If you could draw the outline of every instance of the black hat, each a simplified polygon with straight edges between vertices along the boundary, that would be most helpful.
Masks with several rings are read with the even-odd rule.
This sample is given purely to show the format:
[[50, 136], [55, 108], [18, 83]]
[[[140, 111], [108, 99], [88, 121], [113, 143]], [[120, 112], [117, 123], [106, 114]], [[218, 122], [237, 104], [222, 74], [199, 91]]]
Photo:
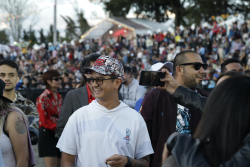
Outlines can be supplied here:
[[9, 103], [13, 103], [14, 102], [9, 99], [3, 96], [4, 91], [6, 83], [5, 85], [5, 83], [1, 78], [0, 81], [0, 98], [5, 101]]

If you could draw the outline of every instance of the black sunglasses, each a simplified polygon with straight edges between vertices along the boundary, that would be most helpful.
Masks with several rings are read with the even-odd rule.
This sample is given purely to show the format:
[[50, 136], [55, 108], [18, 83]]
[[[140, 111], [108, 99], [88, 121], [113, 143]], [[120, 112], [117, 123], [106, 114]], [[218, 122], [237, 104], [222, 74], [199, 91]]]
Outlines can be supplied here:
[[181, 65], [185, 65], [183, 66], [188, 65], [194, 65], [194, 69], [197, 70], [199, 70], [202, 66], [204, 70], [206, 70], [208, 66], [208, 64], [204, 64], [197, 62], [194, 63], [189, 63], [179, 64]]
[[56, 77], [51, 80], [53, 80], [57, 81], [62, 80], [62, 77]]
[[94, 84], [94, 81], [96, 81], [96, 83], [98, 86], [103, 84], [103, 80], [107, 80], [118, 79], [116, 78], [97, 78], [95, 79], [91, 78], [87, 78], [86, 80], [88, 84], [92, 84], [90, 85]]

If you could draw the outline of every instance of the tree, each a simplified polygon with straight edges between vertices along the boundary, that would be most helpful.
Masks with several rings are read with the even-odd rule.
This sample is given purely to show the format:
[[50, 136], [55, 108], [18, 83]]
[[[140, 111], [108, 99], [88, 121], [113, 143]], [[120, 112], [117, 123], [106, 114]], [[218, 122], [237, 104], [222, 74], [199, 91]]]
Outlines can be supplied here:
[[31, 46], [32, 46], [37, 43], [37, 39], [35, 35], [35, 29], [34, 31], [30, 25], [29, 34], [29, 41], [31, 42], [30, 45]]
[[66, 17], [62, 16], [61, 16], [66, 23], [66, 31], [65, 29], [66, 33], [66, 37], [72, 39], [78, 38], [79, 36], [79, 34], [77, 32], [77, 27], [74, 21], [71, 17], [67, 16]]
[[6, 30], [0, 30], [0, 44], [8, 44], [9, 42], [9, 38], [5, 31]]
[[25, 41], [29, 41], [29, 34], [30, 33], [26, 32], [26, 30], [23, 30], [23, 40]]
[[75, 22], [71, 17], [67, 16], [61, 16], [66, 23], [66, 35], [65, 39], [77, 39], [81, 38], [81, 35], [85, 33], [90, 27], [87, 22], [88, 21], [84, 18], [84, 14], [83, 10], [78, 8], [77, 0], [73, 1], [75, 2], [71, 2], [77, 18], [77, 19]]
[[[134, 11], [138, 18], [139, 15], [143, 15], [144, 18], [150, 18], [154, 19], [159, 22], [165, 22], [168, 18], [169, 17], [165, 14], [168, 9], [170, 9], [170, 8], [172, 1], [170, 0], [153, 0], [155, 1], [147, 0], [114, 0], [116, 1], [105, 2], [105, 9], [108, 13], [109, 11], [110, 16], [116, 16], [125, 17], [131, 9], [135, 9], [135, 11]], [[177, 1], [179, 0], [175, 0]]]
[[[7, 14], [6, 17], [11, 19], [8, 19], [7, 23], [9, 27], [9, 33], [13, 38], [15, 41], [19, 41], [23, 27], [22, 28], [23, 22], [31, 15], [28, 15], [26, 14], [32, 12], [37, 9], [36, 8], [35, 5], [29, 2], [31, 0], [1, 0], [0, 3], [0, 8], [3, 12]], [[35, 21], [37, 21], [38, 20], [34, 19], [37, 15], [35, 12], [32, 16], [32, 19], [30, 19], [34, 22], [30, 24], [33, 25], [34, 25]]]
[[189, 25], [193, 23], [199, 24], [202, 20], [206, 20], [210, 18], [210, 17], [214, 15], [229, 14], [233, 14], [241, 11], [239, 4], [234, 3], [237, 0], [153, 0], [155, 1], [147, 0], [112, 0], [114, 1], [105, 2], [105, 10], [112, 16], [116, 16], [125, 17], [131, 9], [134, 9], [137, 16], [142, 15], [142, 17], [156, 20], [158, 22], [165, 22], [168, 18], [167, 14], [167, 10], [176, 15], [175, 20], [175, 25], [178, 26], [182, 24], [185, 25]]
[[89, 26], [87, 21], [84, 17], [84, 14], [82, 10], [77, 14], [78, 28], [80, 31], [80, 35], [84, 34], [88, 29], [89, 31], [90, 26]]
[[[54, 32], [53, 29], [53, 25], [50, 25], [49, 31], [47, 36], [48, 42], [53, 42], [53, 36]], [[60, 35], [58, 30], [57, 32], [57, 39], [58, 37], [59, 39], [59, 35]], [[56, 40], [59, 41], [58, 39]]]
[[236, 3], [238, 7], [238, 11], [244, 15], [245, 20], [247, 20], [248, 17], [249, 19], [250, 5], [250, 0], [239, 0], [241, 1], [237, 1]]
[[43, 33], [43, 29], [41, 28], [40, 32], [39, 30], [40, 38], [40, 43], [45, 43], [46, 41], [46, 39]]
[[188, 12], [189, 13], [185, 16], [188, 18], [189, 22], [199, 24], [201, 20], [212, 21], [211, 16], [219, 16], [223, 14], [235, 14], [243, 11], [240, 7], [240, 5], [234, 2], [236, 1], [232, 0], [214, 0], [210, 1], [204, 0], [195, 0], [194, 2], [196, 5], [188, 9], [186, 9]]

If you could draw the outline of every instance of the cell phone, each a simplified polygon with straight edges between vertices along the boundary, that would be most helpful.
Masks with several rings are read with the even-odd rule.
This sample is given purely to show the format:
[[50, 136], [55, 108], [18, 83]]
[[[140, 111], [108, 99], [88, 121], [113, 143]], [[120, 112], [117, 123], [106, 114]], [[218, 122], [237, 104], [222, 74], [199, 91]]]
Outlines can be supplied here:
[[146, 86], [158, 86], [163, 87], [165, 83], [165, 82], [160, 81], [161, 78], [165, 78], [166, 73], [161, 72], [157, 71], [152, 71], [142, 70], [140, 74], [139, 85]]

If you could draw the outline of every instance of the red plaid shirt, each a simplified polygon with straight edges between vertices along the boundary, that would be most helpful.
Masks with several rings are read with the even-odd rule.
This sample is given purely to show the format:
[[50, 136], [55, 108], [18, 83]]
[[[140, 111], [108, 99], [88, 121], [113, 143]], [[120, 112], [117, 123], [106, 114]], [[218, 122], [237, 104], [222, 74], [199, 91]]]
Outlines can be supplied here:
[[61, 112], [62, 102], [63, 102], [62, 97], [59, 93], [55, 93], [57, 94], [57, 98], [55, 98], [53, 92], [47, 89], [45, 89], [45, 91], [38, 97], [36, 102], [37, 110], [39, 114], [39, 129], [42, 125], [45, 129], [53, 130], [51, 131], [55, 131], [57, 124], [60, 112]]

